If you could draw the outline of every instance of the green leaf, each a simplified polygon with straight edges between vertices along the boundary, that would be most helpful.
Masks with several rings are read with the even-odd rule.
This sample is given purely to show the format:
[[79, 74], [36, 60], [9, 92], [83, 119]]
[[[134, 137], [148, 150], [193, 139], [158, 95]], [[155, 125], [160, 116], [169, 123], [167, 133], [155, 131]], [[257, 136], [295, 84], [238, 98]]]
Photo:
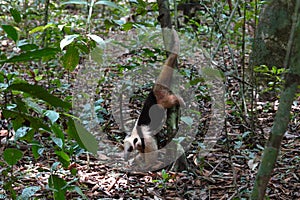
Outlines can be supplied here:
[[55, 136], [63, 140], [64, 140], [65, 136], [64, 138], [64, 133], [63, 132], [59, 126], [58, 124], [53, 124], [51, 127], [52, 130], [55, 134]]
[[28, 113], [28, 109], [25, 103], [22, 99], [21, 97], [16, 96], [15, 98], [15, 102], [17, 105], [18, 112], [19, 111], [23, 113]]
[[[35, 129], [31, 128], [30, 128], [26, 134], [22, 137], [20, 139], [27, 142], [28, 143], [32, 142], [33, 139], [35, 135], [36, 131]], [[13, 122], [15, 127], [15, 120]], [[15, 139], [16, 141], [16, 138]]]
[[23, 137], [26, 136], [26, 135], [32, 128], [24, 126], [22, 127], [20, 127], [20, 128], [16, 130], [15, 135], [15, 140], [19, 140], [18, 139]]
[[28, 99], [24, 99], [25, 103], [26, 103], [27, 107], [32, 108], [36, 113], [37, 111], [37, 113], [42, 115], [44, 112], [41, 106], [36, 103], [37, 102], [32, 101], [32, 99], [26, 98]]
[[63, 151], [57, 151], [56, 149], [55, 153], [58, 157], [60, 162], [62, 163], [63, 167], [67, 168], [70, 164], [70, 157]]
[[91, 52], [91, 58], [100, 65], [101, 64], [103, 64], [104, 60], [104, 50], [101, 46], [97, 45]]
[[94, 135], [92, 134], [87, 130], [85, 128], [80, 122], [76, 121], [75, 122], [75, 126], [77, 130], [78, 135], [80, 138], [80, 139], [84, 145], [87, 150], [92, 153], [96, 155], [97, 153], [98, 147], [98, 143]]
[[89, 37], [97, 43], [98, 45], [103, 46], [105, 47], [105, 43], [103, 39], [103, 38], [100, 37], [96, 35], [92, 34], [88, 34], [87, 36]]
[[38, 26], [29, 31], [29, 34], [34, 34], [32, 33], [40, 32], [44, 31], [44, 26]]
[[52, 141], [61, 149], [63, 149], [63, 142], [61, 138], [51, 137]]
[[21, 22], [21, 17], [20, 13], [17, 9], [13, 8], [12, 9], [11, 7], [10, 12], [13, 17], [15, 22], [17, 23]]
[[39, 186], [31, 186], [29, 187], [28, 187], [24, 189], [23, 190], [21, 196], [17, 197], [19, 198], [17, 199], [28, 200], [32, 197], [34, 196], [37, 191], [41, 190], [41, 187]]
[[76, 46], [80, 51], [81, 52], [85, 54], [89, 54], [90, 50], [90, 49], [91, 48], [86, 45], [82, 43], [77, 43]]
[[53, 199], [58, 200], [65, 200], [66, 198], [65, 196], [67, 188], [65, 187], [67, 184], [67, 182], [63, 179], [56, 175], [50, 175], [50, 177], [48, 179], [48, 183], [49, 187], [53, 189], [54, 192]]
[[8, 87], [7, 90], [12, 90], [21, 91], [26, 93], [33, 97], [43, 100], [51, 105], [55, 107], [59, 107], [67, 109], [69, 109], [71, 108], [71, 104], [62, 100], [59, 98], [51, 94], [46, 90], [42, 87], [38, 85], [33, 85], [26, 83], [15, 83], [17, 84], [13, 84]]
[[40, 118], [36, 118], [19, 112], [10, 110], [4, 110], [6, 109], [2, 110], [3, 115], [7, 118], [21, 118], [26, 120], [30, 122], [31, 127], [37, 130], [40, 128], [43, 128], [44, 130], [51, 131], [51, 129], [45, 124], [43, 122]]
[[4, 159], [8, 164], [12, 166], [13, 165], [17, 164], [17, 163], [23, 156], [22, 150], [21, 152], [20, 150], [13, 148], [7, 148], [3, 153], [3, 157]]
[[17, 31], [16, 28], [10, 25], [2, 25], [2, 29], [6, 32], [7, 36], [16, 42], [18, 41], [19, 36]]
[[23, 51], [27, 51], [34, 50], [38, 49], [38, 46], [34, 44], [25, 44], [21, 45], [19, 46], [18, 44], [18, 47]]
[[56, 27], [56, 25], [54, 24], [48, 24], [44, 26], [40, 26], [36, 27], [30, 31], [29, 30], [29, 34], [32, 34], [38, 32], [42, 32], [49, 28]]
[[59, 113], [56, 112], [52, 110], [47, 110], [44, 114], [45, 116], [49, 118], [52, 124], [57, 121], [59, 117]]
[[0, 60], [0, 64], [5, 63], [11, 63], [20, 62], [31, 61], [39, 59], [46, 57], [54, 57], [59, 51], [59, 49], [55, 48], [46, 48], [42, 49], [39, 49], [26, 52], [20, 54], [12, 57], [6, 60]]
[[188, 125], [188, 126], [192, 126], [193, 122], [193, 119], [190, 117], [186, 116], [184, 117], [179, 118], [182, 120], [180, 121], [182, 121]]
[[73, 4], [82, 5], [88, 5], [88, 2], [85, 0], [69, 0], [71, 1], [62, 2], [61, 5]]
[[83, 199], [87, 200], [88, 199], [84, 193], [82, 191], [80, 187], [76, 186], [74, 186], [73, 190], [77, 192], [77, 194], [79, 194], [82, 198]]
[[147, 3], [143, 0], [137, 0], [138, 2], [139, 7], [145, 8], [147, 5]]
[[70, 119], [68, 123], [68, 133], [71, 137], [75, 139], [80, 146], [90, 152], [96, 155], [97, 153], [98, 147], [98, 143], [95, 137], [95, 136], [85, 129], [81, 123], [77, 121], [73, 122], [75, 121], [72, 119]]
[[131, 30], [132, 29], [134, 24], [132, 22], [128, 22], [122, 25], [122, 26], [125, 31]]
[[65, 49], [63, 48], [65, 47], [73, 42], [75, 38], [76, 40], [76, 38], [80, 36], [78, 35], [67, 35], [64, 37], [65, 38], [61, 40], [60, 45], [61, 50]]
[[78, 49], [74, 46], [70, 46], [67, 50], [65, 55], [62, 58], [64, 68], [68, 70], [73, 71], [75, 68], [79, 63], [80, 57], [79, 58], [79, 53]]
[[165, 182], [169, 177], [169, 174], [167, 173], [165, 169], [163, 169], [162, 172], [162, 177]]
[[122, 8], [116, 4], [110, 1], [102, 0], [99, 1], [94, 4], [97, 5], [105, 5], [109, 7], [121, 10]]
[[60, 169], [60, 167], [61, 163], [59, 162], [54, 162], [51, 166], [50, 170], [52, 171], [56, 171]]

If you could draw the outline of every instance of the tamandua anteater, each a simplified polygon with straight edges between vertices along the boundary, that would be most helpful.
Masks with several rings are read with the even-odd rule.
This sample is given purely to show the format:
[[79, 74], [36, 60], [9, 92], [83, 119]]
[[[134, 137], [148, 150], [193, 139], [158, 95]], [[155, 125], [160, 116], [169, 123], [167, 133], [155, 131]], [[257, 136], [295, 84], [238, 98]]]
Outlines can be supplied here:
[[152, 90], [151, 91], [145, 101], [140, 115], [130, 135], [124, 139], [124, 156], [125, 160], [128, 160], [132, 151], [138, 150], [141, 157], [145, 159], [145, 165], [148, 166], [156, 162], [157, 158], [157, 152], [156, 152], [158, 148], [157, 143], [155, 136], [164, 122], [166, 110], [167, 109], [177, 105], [185, 105], [181, 97], [175, 95], [170, 89], [173, 73], [175, 65], [179, 52], [179, 39], [177, 33], [173, 30], [169, 31], [171, 39], [169, 45], [170, 54], [165, 62]]

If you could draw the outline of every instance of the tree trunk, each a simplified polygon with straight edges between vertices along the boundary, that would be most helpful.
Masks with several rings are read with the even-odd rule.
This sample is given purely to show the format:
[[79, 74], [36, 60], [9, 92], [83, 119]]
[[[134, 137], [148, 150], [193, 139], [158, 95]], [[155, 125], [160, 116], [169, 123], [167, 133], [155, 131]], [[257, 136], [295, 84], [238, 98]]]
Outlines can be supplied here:
[[167, 0], [157, 0], [159, 11], [158, 21], [160, 22], [161, 26], [161, 28], [170, 28], [171, 30], [172, 26], [172, 23], [170, 14], [169, 1]]
[[279, 67], [283, 67], [284, 63], [284, 59], [286, 54], [286, 48], [289, 38], [291, 28], [292, 24], [292, 14], [294, 11], [295, 6], [295, 2], [290, 0], [271, 0], [267, 6], [265, 6], [259, 18], [259, 23], [257, 29], [256, 36], [252, 46], [253, 51], [250, 57], [251, 66], [265, 65], [270, 67], [274, 66]]
[[[269, 139], [265, 147], [262, 159], [256, 178], [251, 198], [253, 200], [263, 200], [265, 195], [266, 189], [276, 162], [280, 149], [282, 139], [289, 123], [291, 107], [297, 91], [297, 88], [300, 84], [300, 18], [299, 11], [300, 4], [300, 0], [295, 1], [294, 14], [291, 29], [288, 31], [290, 32], [285, 55], [280, 55], [280, 58], [277, 59], [282, 62], [285, 67], [289, 67], [289, 71], [285, 77], [285, 85], [280, 97], [280, 102], [278, 110], [275, 117], [274, 122]], [[275, 0], [270, 2], [269, 8], [273, 6], [273, 4], [278, 4], [279, 2], [284, 4], [287, 2]], [[283, 25], [286, 19], [286, 24], [290, 23], [288, 17], [281, 19]], [[279, 14], [273, 10], [269, 10], [275, 15]], [[282, 10], [282, 13], [287, 13], [289, 10]], [[273, 26], [277, 26], [279, 24], [273, 23]]]

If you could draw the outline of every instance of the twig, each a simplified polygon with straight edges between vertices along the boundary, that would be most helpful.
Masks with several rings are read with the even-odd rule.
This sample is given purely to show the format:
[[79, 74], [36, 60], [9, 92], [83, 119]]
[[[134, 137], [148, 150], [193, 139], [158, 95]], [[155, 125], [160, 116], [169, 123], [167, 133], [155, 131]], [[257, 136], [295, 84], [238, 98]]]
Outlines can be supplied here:
[[[239, 0], [237, 0], [235, 4], [234, 9], [232, 11], [226, 24], [224, 30], [218, 29], [221, 31], [222, 37], [219, 38], [217, 46], [214, 53], [211, 55], [211, 59], [213, 59], [216, 55], [221, 45], [223, 38], [226, 38], [226, 34], [231, 21], [232, 21], [234, 15], [237, 9], [239, 4]], [[220, 27], [219, 25], [218, 27]]]

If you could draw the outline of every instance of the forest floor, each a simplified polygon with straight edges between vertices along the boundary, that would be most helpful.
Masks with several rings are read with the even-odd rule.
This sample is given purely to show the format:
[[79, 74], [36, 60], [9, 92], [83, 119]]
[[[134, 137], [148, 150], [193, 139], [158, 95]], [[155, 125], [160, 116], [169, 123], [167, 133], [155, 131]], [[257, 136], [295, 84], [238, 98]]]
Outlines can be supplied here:
[[[212, 151], [204, 158], [197, 163], [195, 160], [199, 148], [198, 143], [193, 143], [191, 148], [185, 153], [189, 164], [189, 169], [185, 171], [166, 171], [167, 177], [161, 169], [156, 172], [127, 172], [114, 167], [114, 164], [109, 165], [100, 165], [96, 158], [91, 160], [88, 166], [86, 157], [81, 157], [83, 163], [76, 166], [79, 171], [81, 187], [85, 186], [85, 194], [92, 199], [100, 198], [127, 199], [221, 199], [249, 199], [249, 195], [252, 188], [261, 157], [262, 151], [271, 129], [274, 117], [278, 107], [278, 100], [269, 101], [265, 100], [257, 103], [256, 132], [252, 134], [249, 123], [245, 122], [235, 107], [231, 105], [226, 107], [226, 131], [224, 130]], [[287, 200], [300, 198], [300, 117], [300, 97], [294, 103], [291, 121], [283, 139], [282, 149], [268, 188], [267, 195], [270, 199]], [[202, 128], [198, 131], [202, 134], [197, 134], [195, 141], [202, 141], [210, 119], [210, 106], [208, 102], [202, 109]], [[234, 94], [238, 94], [238, 81], [231, 80], [228, 89], [228, 93]]]

